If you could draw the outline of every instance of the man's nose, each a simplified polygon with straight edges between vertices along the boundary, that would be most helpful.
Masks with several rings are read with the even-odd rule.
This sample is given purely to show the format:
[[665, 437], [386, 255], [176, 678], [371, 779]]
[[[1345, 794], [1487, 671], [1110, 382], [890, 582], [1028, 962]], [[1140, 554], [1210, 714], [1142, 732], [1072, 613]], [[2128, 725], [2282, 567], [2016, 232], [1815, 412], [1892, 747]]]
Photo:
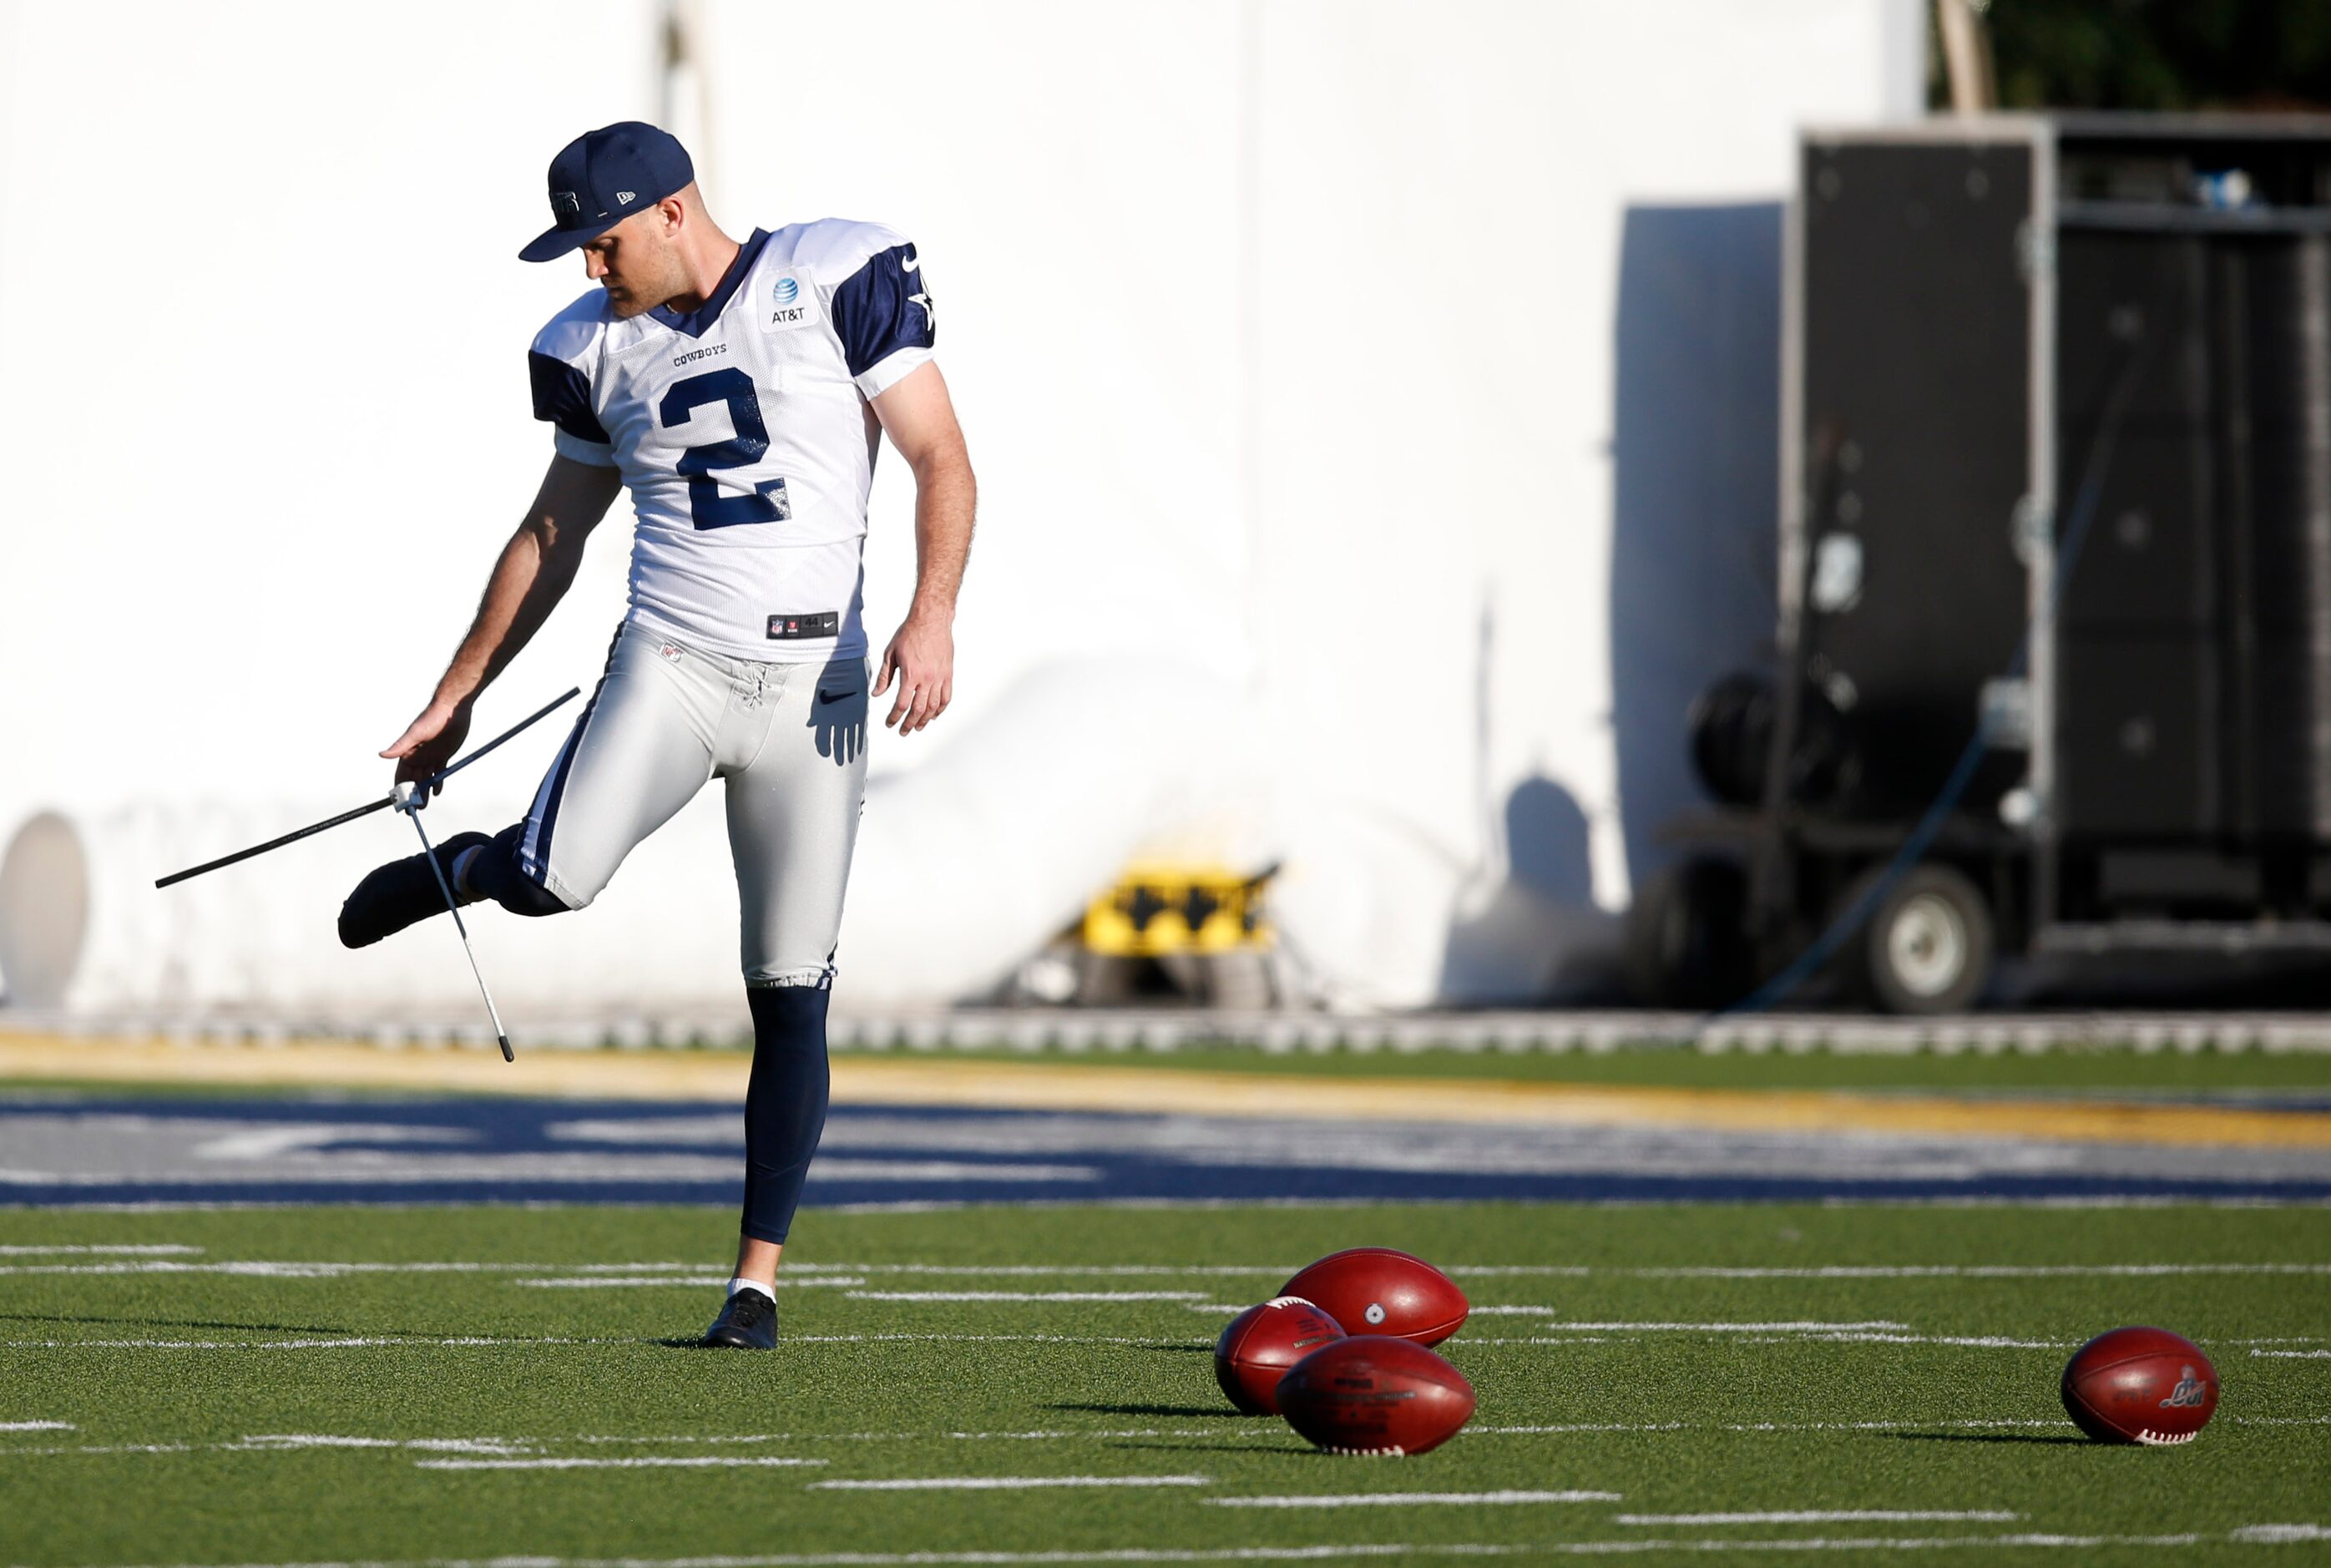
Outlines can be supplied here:
[[597, 280], [605, 276], [607, 269], [604, 260], [595, 252], [586, 250], [584, 253], [586, 268], [586, 276], [593, 280]]

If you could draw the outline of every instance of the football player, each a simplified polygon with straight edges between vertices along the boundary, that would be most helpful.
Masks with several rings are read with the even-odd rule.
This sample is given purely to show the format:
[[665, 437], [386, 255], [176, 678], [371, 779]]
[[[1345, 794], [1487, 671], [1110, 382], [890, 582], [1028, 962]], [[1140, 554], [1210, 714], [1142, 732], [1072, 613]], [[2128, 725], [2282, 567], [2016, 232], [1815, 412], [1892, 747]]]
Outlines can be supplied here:
[[[826, 1017], [839, 918], [862, 802], [870, 699], [898, 689], [884, 724], [910, 734], [939, 717], [952, 698], [954, 609], [972, 535], [975, 481], [934, 352], [936, 309], [918, 246], [881, 224], [828, 219], [730, 238], [709, 214], [681, 144], [654, 126], [625, 121], [579, 137], [553, 159], [548, 182], [554, 224], [519, 252], [537, 262], [580, 250], [593, 288], [538, 333], [528, 358], [535, 413], [553, 426], [554, 452], [536, 499], [496, 563], [471, 625], [426, 706], [386, 751], [401, 782], [427, 779], [461, 749], [477, 697], [538, 630], [574, 579], [585, 541], [621, 489], [630, 489], [636, 517], [627, 611], [599, 682], [519, 823], [449, 837], [434, 852], [460, 902], [490, 899], [521, 916], [556, 915], [590, 904], [628, 853], [712, 778], [721, 779], [742, 913], [742, 963], [756, 1043], [746, 1107], [747, 1166], [739, 1250], [726, 1301], [704, 1343], [741, 1348], [775, 1345], [775, 1273], [827, 1109]], [[915, 476], [918, 574], [911, 607], [872, 672], [861, 618], [862, 544], [876, 456], [885, 433]], [[445, 908], [427, 855], [377, 868], [353, 890], [338, 918], [342, 942], [365, 946]]]

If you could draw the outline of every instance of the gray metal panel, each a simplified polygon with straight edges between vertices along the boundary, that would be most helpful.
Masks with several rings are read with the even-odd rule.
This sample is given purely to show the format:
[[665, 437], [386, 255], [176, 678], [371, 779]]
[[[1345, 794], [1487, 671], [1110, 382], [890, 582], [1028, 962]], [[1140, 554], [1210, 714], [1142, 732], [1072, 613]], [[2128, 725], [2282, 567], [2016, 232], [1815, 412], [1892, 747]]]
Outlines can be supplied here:
[[2055, 621], [2059, 596], [2053, 535], [2059, 413], [2058, 323], [2061, 299], [2057, 262], [2059, 208], [2059, 150], [2053, 125], [2036, 133], [2033, 147], [2032, 212], [2022, 246], [2030, 310], [2028, 471], [2023, 516], [2023, 557], [2027, 570], [2029, 726], [2031, 739], [2023, 783], [2033, 802], [2026, 830], [2033, 844], [2029, 930], [2035, 933], [2060, 911], [2060, 887], [2057, 810], [2055, 717], [2060, 698]]
[[2303, 113], [2174, 113], [2090, 110], [2057, 112], [2040, 117], [2058, 138], [2120, 142], [2203, 140], [2260, 141], [2290, 138], [2331, 140], [2331, 115]]
[[2307, 620], [2308, 678], [2315, 699], [2307, 727], [2309, 759], [2312, 765], [2308, 805], [2313, 829], [2317, 838], [2331, 838], [2331, 242], [2316, 235], [2302, 242], [2299, 328], [2305, 347], [2300, 413], [2304, 452], [2303, 532], [2310, 614]]
[[1782, 373], [1779, 435], [1779, 536], [1776, 563], [1779, 609], [1779, 642], [1784, 668], [1793, 667], [1807, 555], [1803, 408], [1803, 222], [1805, 196], [1802, 187], [1792, 195], [1784, 215], [1781, 344]]

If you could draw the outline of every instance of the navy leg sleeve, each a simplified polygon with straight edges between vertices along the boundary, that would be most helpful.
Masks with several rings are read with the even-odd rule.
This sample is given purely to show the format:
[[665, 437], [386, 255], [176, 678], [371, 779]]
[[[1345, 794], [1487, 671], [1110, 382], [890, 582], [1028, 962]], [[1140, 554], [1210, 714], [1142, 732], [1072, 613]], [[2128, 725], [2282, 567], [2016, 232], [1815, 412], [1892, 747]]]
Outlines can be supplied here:
[[831, 1088], [825, 1027], [831, 991], [823, 985], [748, 986], [747, 995], [755, 1029], [755, 1051], [746, 1105], [747, 1173], [741, 1231], [747, 1238], [782, 1244], [785, 1240], [826, 1117]]
[[463, 873], [467, 888], [491, 899], [516, 915], [538, 917], [566, 912], [569, 907], [555, 894], [523, 873], [519, 865], [519, 849], [527, 825], [522, 822], [501, 831], [471, 861]]

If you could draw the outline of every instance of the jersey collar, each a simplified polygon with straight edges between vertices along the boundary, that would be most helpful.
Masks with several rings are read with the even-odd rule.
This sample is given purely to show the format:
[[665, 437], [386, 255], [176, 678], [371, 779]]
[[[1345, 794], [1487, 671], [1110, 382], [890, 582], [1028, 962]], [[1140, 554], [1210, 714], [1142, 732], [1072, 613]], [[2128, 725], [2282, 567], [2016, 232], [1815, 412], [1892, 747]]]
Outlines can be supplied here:
[[744, 243], [715, 290], [697, 309], [684, 316], [662, 305], [646, 313], [652, 318], [691, 337], [700, 337], [718, 321], [724, 309], [752, 270], [770, 234], [757, 227]]

